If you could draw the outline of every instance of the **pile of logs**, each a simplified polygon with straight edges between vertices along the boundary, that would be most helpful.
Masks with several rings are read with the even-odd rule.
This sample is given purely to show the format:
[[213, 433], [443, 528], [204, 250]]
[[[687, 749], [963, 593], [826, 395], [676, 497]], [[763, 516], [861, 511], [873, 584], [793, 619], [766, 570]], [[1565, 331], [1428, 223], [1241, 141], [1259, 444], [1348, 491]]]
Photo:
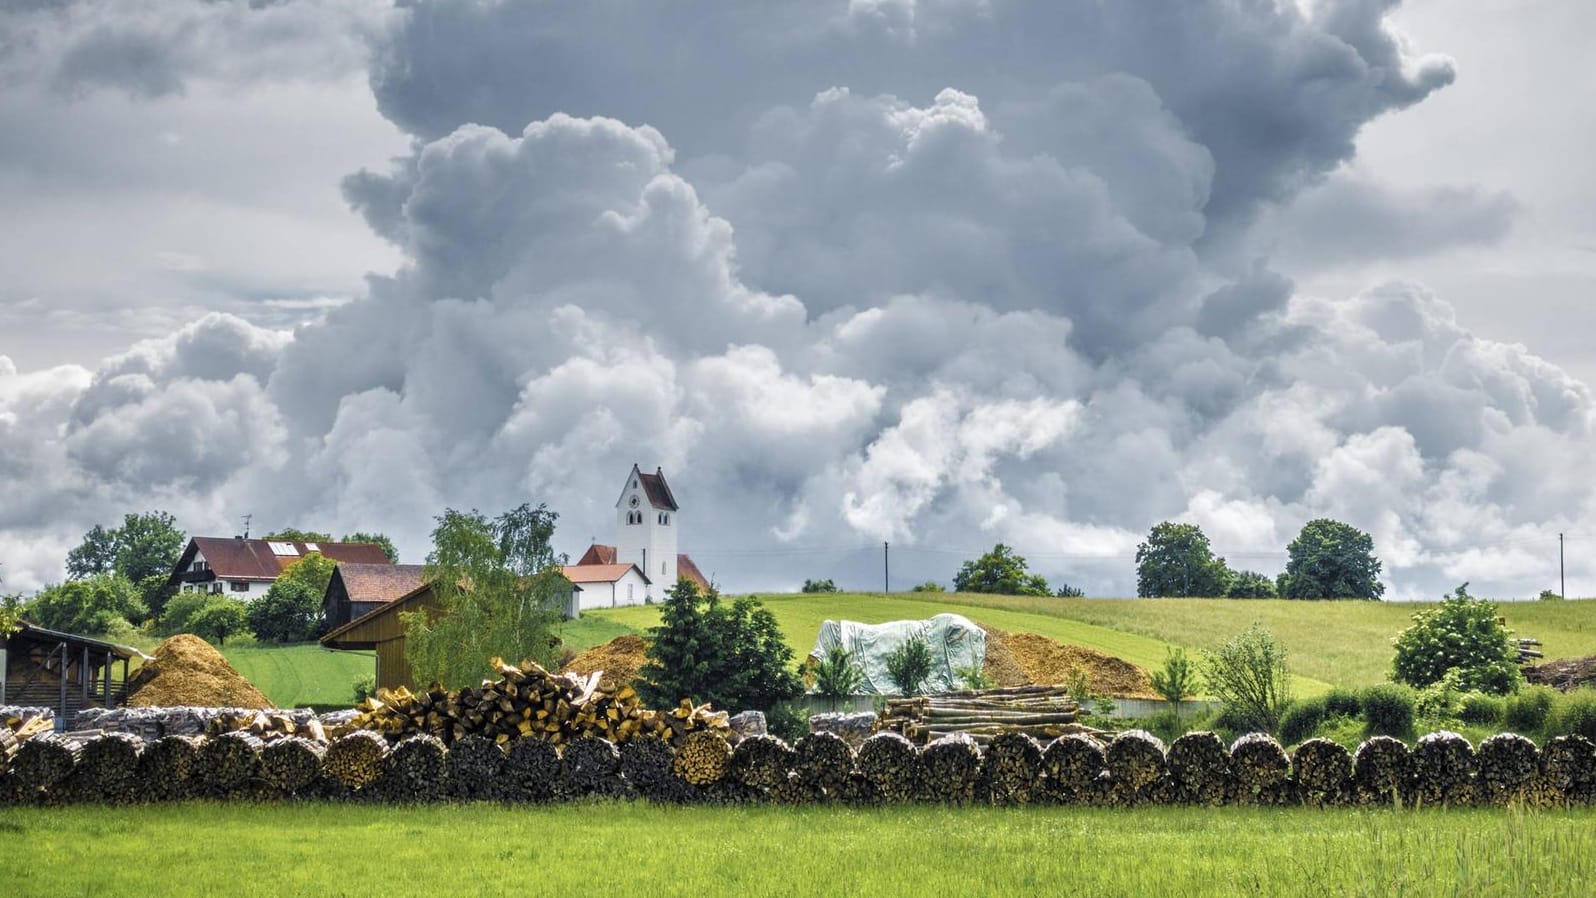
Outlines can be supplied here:
[[52, 731], [53, 727], [53, 720], [47, 709], [42, 713], [34, 713], [38, 709], [7, 707], [0, 719], [0, 765], [10, 761], [20, 749], [22, 744], [31, 738]]
[[204, 727], [204, 736], [214, 736], [229, 732], [247, 732], [266, 743], [285, 738], [298, 737], [322, 743], [327, 742], [327, 735], [320, 721], [313, 717], [306, 718], [303, 713], [275, 711], [226, 709], [209, 719]]
[[1544, 657], [1542, 652], [1538, 649], [1542, 644], [1539, 640], [1532, 638], [1519, 638], [1514, 641], [1517, 652], [1517, 660], [1520, 665], [1529, 665]]
[[551, 673], [530, 660], [516, 667], [497, 658], [492, 662], [500, 677], [473, 688], [446, 690], [437, 684], [417, 694], [406, 688], [383, 690], [360, 705], [357, 714], [341, 731], [371, 730], [393, 738], [419, 733], [433, 735], [449, 745], [469, 735], [484, 736], [502, 744], [523, 738], [538, 738], [558, 746], [584, 738], [598, 738], [617, 743], [650, 736], [676, 744], [695, 731], [715, 731], [723, 741], [731, 735], [726, 713], [685, 702], [674, 710], [656, 711], [644, 707], [632, 686], [605, 678], [601, 671], [586, 675]]
[[1079, 706], [1064, 686], [1022, 686], [889, 699], [876, 724], [876, 730], [896, 732], [921, 745], [954, 733], [962, 733], [978, 744], [989, 744], [996, 736], [1007, 733], [1021, 733], [1039, 739], [1050, 739], [1069, 734], [1098, 732], [1078, 723]]

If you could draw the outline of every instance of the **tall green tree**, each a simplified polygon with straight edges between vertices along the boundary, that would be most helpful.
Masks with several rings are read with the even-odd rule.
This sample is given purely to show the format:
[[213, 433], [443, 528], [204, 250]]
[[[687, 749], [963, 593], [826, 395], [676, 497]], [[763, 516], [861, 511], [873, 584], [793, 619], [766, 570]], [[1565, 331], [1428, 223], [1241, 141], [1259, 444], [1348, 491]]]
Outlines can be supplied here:
[[346, 535], [340, 541], [344, 543], [367, 544], [374, 544], [380, 546], [391, 563], [397, 564], [399, 560], [399, 554], [394, 544], [388, 537], [381, 533], [357, 531]]
[[1342, 599], [1346, 598], [1378, 600], [1386, 589], [1379, 579], [1382, 565], [1373, 552], [1373, 543], [1369, 535], [1345, 523], [1325, 518], [1309, 521], [1288, 547], [1288, 563], [1279, 583], [1280, 597], [1299, 599]]
[[83, 541], [67, 554], [67, 568], [69, 580], [80, 580], [98, 575], [115, 573], [125, 577], [137, 587], [142, 603], [150, 614], [159, 615], [170, 595], [165, 584], [187, 542], [185, 534], [177, 528], [174, 516], [161, 510], [138, 514], [126, 514], [120, 527], [109, 529], [97, 525], [85, 534]]
[[135, 585], [123, 575], [114, 572], [98, 574], [48, 587], [23, 605], [21, 616], [41, 627], [86, 636], [106, 636], [125, 632], [144, 619], [147, 610]]
[[1153, 526], [1147, 540], [1139, 544], [1136, 554], [1138, 597], [1220, 597], [1225, 595], [1229, 586], [1230, 572], [1223, 558], [1214, 556], [1208, 538], [1196, 524], [1165, 522]]
[[1392, 679], [1420, 689], [1437, 683], [1450, 674], [1459, 689], [1497, 694], [1509, 694], [1517, 691], [1524, 678], [1517, 665], [1517, 647], [1510, 638], [1512, 631], [1499, 621], [1496, 603], [1469, 595], [1466, 582], [1444, 597], [1439, 606], [1422, 610], [1412, 615], [1413, 624], [1396, 637]]
[[752, 597], [742, 596], [727, 604], [713, 587], [704, 592], [692, 581], [682, 577], [666, 596], [661, 608], [661, 624], [650, 629], [647, 662], [640, 672], [642, 697], [656, 706], [669, 707], [686, 698], [698, 703], [710, 702], [718, 709], [771, 711], [779, 703], [800, 695], [803, 684], [792, 668], [793, 653], [784, 640], [773, 614]]
[[1263, 574], [1251, 571], [1237, 571], [1232, 573], [1225, 594], [1226, 598], [1277, 598], [1276, 580]]
[[258, 639], [283, 643], [308, 641], [315, 638], [324, 628], [324, 600], [329, 582], [337, 566], [335, 562], [316, 552], [311, 552], [284, 568], [265, 595], [250, 603], [247, 608], [247, 620]]
[[487, 673], [490, 659], [497, 656], [511, 662], [528, 659], [552, 666], [556, 641], [552, 635], [571, 587], [558, 569], [559, 559], [548, 546], [557, 515], [540, 505], [535, 511], [524, 505], [491, 521], [475, 509], [468, 513], [449, 509], [437, 519], [424, 576], [430, 585], [437, 609], [400, 613], [406, 633], [405, 653], [419, 684], [437, 680], [452, 688], [478, 683]]
[[964, 562], [954, 578], [954, 592], [960, 592], [1015, 595], [1048, 596], [1053, 595], [1045, 578], [1028, 572], [1026, 559], [1016, 554], [1005, 544], [997, 543], [992, 550], [975, 559]]

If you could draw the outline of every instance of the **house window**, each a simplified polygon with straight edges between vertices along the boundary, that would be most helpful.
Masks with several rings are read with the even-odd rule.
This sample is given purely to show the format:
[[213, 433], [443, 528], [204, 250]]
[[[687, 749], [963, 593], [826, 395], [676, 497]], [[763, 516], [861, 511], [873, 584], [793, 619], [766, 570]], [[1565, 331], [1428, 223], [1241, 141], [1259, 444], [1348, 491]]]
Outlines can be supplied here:
[[232, 592], [245, 592], [249, 591], [249, 583], [246, 581], [230, 581], [229, 585]]
[[203, 560], [198, 560], [192, 563], [191, 568], [191, 572], [203, 572], [209, 569], [209, 563]]
[[627, 584], [627, 596], [629, 603], [633, 598], [634, 584]]
[[209, 592], [213, 594], [218, 594], [222, 592], [222, 585], [220, 581], [211, 583]]

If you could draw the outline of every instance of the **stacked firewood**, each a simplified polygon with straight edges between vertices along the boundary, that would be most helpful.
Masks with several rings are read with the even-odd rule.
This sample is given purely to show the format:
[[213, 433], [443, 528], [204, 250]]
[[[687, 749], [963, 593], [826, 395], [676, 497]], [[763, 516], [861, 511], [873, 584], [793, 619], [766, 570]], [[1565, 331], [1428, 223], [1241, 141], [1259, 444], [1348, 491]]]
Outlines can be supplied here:
[[1264, 733], [1251, 733], [1238, 738], [1231, 746], [1231, 763], [1236, 779], [1236, 802], [1242, 804], [1275, 805], [1289, 803], [1293, 797], [1290, 780], [1291, 760], [1276, 740]]
[[22, 744], [32, 737], [53, 731], [53, 721], [47, 713], [27, 713], [33, 709], [8, 708], [0, 721], [0, 765], [10, 761], [20, 749]]
[[1201, 731], [1186, 734], [1176, 739], [1169, 747], [1166, 760], [1170, 778], [1168, 800], [1179, 804], [1210, 806], [1222, 804], [1232, 795], [1234, 788], [1234, 777], [1231, 771], [1231, 757], [1223, 742], [1212, 732]]
[[1353, 756], [1353, 786], [1355, 798], [1360, 804], [1373, 805], [1401, 804], [1402, 794], [1409, 781], [1411, 769], [1411, 755], [1406, 745], [1397, 739], [1387, 736], [1375, 736], [1361, 743]]
[[1449, 806], [1467, 805], [1473, 803], [1476, 760], [1472, 745], [1462, 735], [1449, 731], [1429, 733], [1418, 740], [1411, 753], [1410, 777], [1405, 800], [1410, 804]]
[[493, 663], [500, 677], [473, 688], [446, 690], [437, 684], [416, 694], [404, 687], [383, 691], [359, 705], [359, 713], [339, 731], [371, 730], [393, 738], [418, 733], [430, 734], [450, 745], [468, 735], [482, 735], [502, 744], [521, 738], [538, 738], [559, 746], [583, 738], [601, 738], [617, 744], [649, 735], [676, 744], [694, 731], [718, 731], [723, 739], [732, 737], [726, 713], [686, 702], [669, 712], [645, 709], [633, 687], [604, 677], [603, 671], [585, 675], [551, 673], [530, 660], [516, 666], [495, 658]]
[[1539, 640], [1532, 638], [1519, 638], [1515, 640], [1517, 655], [1519, 665], [1527, 665], [1532, 664], [1544, 657], [1543, 652], [1538, 649], [1542, 644]]
[[1109, 800], [1116, 805], [1132, 805], [1146, 803], [1155, 797], [1154, 789], [1167, 771], [1164, 743], [1155, 736], [1143, 730], [1132, 730], [1117, 735], [1108, 745], [1105, 751], [1105, 760], [1108, 777]]
[[1096, 739], [1082, 733], [1057, 738], [1043, 750], [1044, 792], [1051, 802], [1063, 804], [1094, 804], [1104, 800], [1106, 796], [1107, 764], [1103, 744]]
[[921, 751], [919, 796], [926, 801], [949, 804], [968, 804], [974, 801], [980, 780], [981, 754], [976, 742], [970, 735], [959, 731], [937, 738]]
[[1292, 774], [1298, 785], [1301, 800], [1306, 804], [1314, 806], [1340, 805], [1349, 801], [1352, 795], [1353, 763], [1351, 753], [1339, 744], [1324, 738], [1312, 738], [1299, 745], [1292, 759]]
[[143, 741], [136, 736], [124, 733], [111, 733], [91, 739], [84, 744], [78, 762], [64, 787], [70, 793], [69, 800], [122, 804], [134, 801], [139, 795], [139, 760], [144, 747]]
[[242, 709], [225, 711], [211, 718], [205, 725], [204, 734], [209, 737], [231, 732], [248, 732], [265, 743], [284, 738], [297, 737], [323, 743], [327, 742], [327, 736], [321, 723], [313, 717], [306, 720], [300, 715], [285, 712]]
[[278, 794], [285, 797], [295, 797], [310, 794], [323, 777], [323, 763], [326, 747], [320, 742], [297, 736], [289, 736], [266, 743], [261, 752], [260, 761], [261, 775], [268, 785]]
[[1006, 733], [1022, 733], [1038, 739], [1050, 739], [1069, 734], [1097, 732], [1077, 723], [1080, 707], [1063, 686], [1022, 686], [889, 699], [876, 724], [876, 730], [897, 732], [921, 745], [954, 733], [962, 733], [978, 744], [989, 744], [995, 736]]
[[857, 755], [857, 764], [860, 771], [872, 784], [883, 801], [896, 803], [910, 801], [916, 796], [920, 777], [920, 753], [910, 741], [898, 733], [882, 731], [865, 740]]
[[1042, 745], [1033, 737], [1024, 733], [1004, 733], [994, 737], [983, 754], [982, 781], [989, 802], [1000, 805], [1032, 803], [1040, 798], [1042, 778]]

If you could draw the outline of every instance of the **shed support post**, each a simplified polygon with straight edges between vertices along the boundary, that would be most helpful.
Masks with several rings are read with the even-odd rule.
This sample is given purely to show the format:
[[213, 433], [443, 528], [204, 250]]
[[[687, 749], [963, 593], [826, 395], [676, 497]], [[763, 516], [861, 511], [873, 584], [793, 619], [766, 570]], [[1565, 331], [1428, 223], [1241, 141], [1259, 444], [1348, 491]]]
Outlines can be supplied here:
[[58, 717], [64, 722], [67, 714], [67, 707], [68, 701], [67, 692], [68, 644], [63, 640], [60, 644], [60, 653], [61, 661], [59, 675], [60, 684], [59, 697], [60, 704], [58, 713]]
[[103, 676], [103, 693], [104, 705], [108, 710], [114, 708], [114, 697], [112, 691], [112, 670], [114, 662], [112, 653], [108, 650], [105, 657], [105, 664]]

